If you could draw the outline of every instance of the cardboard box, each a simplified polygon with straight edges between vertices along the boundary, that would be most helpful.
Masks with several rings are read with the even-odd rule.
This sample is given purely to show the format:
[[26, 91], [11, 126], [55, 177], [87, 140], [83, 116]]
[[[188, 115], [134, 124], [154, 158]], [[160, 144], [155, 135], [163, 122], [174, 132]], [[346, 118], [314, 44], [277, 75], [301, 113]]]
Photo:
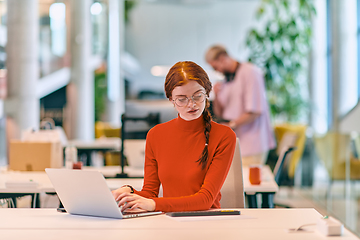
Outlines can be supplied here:
[[9, 162], [9, 170], [30, 171], [43, 171], [47, 168], [59, 168], [63, 167], [63, 150], [62, 146], [60, 142], [30, 142], [14, 141], [10, 141]]

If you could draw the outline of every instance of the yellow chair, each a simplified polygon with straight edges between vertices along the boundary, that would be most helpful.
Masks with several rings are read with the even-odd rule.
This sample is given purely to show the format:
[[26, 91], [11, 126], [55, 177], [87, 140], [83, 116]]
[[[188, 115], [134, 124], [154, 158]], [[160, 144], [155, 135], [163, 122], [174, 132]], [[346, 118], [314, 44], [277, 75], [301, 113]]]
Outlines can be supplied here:
[[282, 144], [279, 144], [283, 142], [285, 136], [293, 135], [297, 135], [295, 142], [295, 144], [290, 144], [293, 146], [291, 147], [296, 147], [296, 150], [293, 152], [288, 161], [288, 174], [289, 178], [293, 179], [294, 177], [295, 171], [298, 164], [302, 156], [304, 150], [306, 138], [306, 130], [307, 126], [306, 125], [296, 124], [290, 124], [284, 123], [286, 124], [280, 124], [275, 126], [274, 129], [275, 134], [278, 144], [278, 147], [277, 152], [279, 153], [283, 150], [279, 148], [281, 148]]
[[112, 127], [109, 123], [99, 121], [95, 123], [95, 138], [106, 137], [116, 137], [121, 138], [121, 128], [116, 128]]
[[104, 131], [105, 130], [103, 130], [105, 126], [104, 127], [105, 123], [103, 122], [98, 121], [98, 122], [95, 123], [95, 138], [105, 137], [103, 136], [105, 136]]
[[[120, 142], [121, 132], [121, 128], [116, 128], [112, 127], [109, 123], [99, 121], [95, 123], [95, 138], [108, 137], [118, 137]], [[116, 165], [120, 165], [120, 154], [118, 150], [118, 152], [114, 151], [115, 152], [106, 152], [105, 155], [105, 165], [110, 166]]]
[[314, 140], [316, 152], [321, 161], [324, 165], [328, 173], [331, 180], [346, 180], [346, 161], [350, 161], [350, 180], [360, 180], [360, 161], [354, 157], [354, 156], [351, 152], [351, 138], [350, 134], [337, 133], [333, 132], [329, 132], [324, 135], [320, 136], [315, 136]]
[[115, 151], [113, 152], [106, 152], [105, 155], [105, 165], [108, 166], [120, 166], [120, 151]]

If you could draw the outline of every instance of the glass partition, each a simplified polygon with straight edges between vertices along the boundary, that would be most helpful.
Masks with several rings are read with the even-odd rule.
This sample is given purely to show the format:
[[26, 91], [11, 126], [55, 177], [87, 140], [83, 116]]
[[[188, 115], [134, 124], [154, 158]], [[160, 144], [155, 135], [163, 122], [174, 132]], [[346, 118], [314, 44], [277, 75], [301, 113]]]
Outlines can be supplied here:
[[359, 187], [360, 173], [360, 142], [359, 133], [355, 132], [350, 133], [340, 132], [329, 132], [322, 134], [316, 134], [313, 136], [314, 148], [313, 160], [314, 164], [314, 178], [313, 185], [305, 195], [328, 214], [337, 218], [344, 223], [346, 227], [355, 232], [359, 235], [360, 233], [358, 214]]

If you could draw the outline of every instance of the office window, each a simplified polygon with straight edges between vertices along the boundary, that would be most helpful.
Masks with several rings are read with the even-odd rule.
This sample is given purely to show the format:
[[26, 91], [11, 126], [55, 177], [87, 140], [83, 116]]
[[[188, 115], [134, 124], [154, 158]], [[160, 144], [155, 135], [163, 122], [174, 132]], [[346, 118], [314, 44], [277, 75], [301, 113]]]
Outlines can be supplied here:
[[47, 0], [39, 0], [39, 20], [40, 24], [39, 29], [39, 50], [40, 72], [40, 77], [48, 75], [66, 66], [67, 39], [66, 32], [67, 32], [66, 25], [66, 6], [63, 1]]
[[357, 56], [358, 62], [357, 60], [358, 77], [358, 99], [360, 99], [360, 0], [357, 0]]
[[53, 54], [59, 57], [63, 57], [66, 52], [66, 24], [65, 20], [66, 12], [66, 8], [64, 3], [53, 3], [50, 7], [49, 11], [50, 21], [50, 28], [52, 33], [51, 36], [51, 50]]
[[327, 0], [326, 3], [326, 37], [327, 43], [326, 41], [327, 51], [327, 84], [325, 89], [327, 90], [327, 129], [329, 129], [332, 124], [332, 107], [333, 103], [332, 98], [332, 70], [331, 72], [332, 66], [332, 50], [331, 52], [332, 46], [332, 33], [331, 26], [332, 28], [331, 19], [331, 15], [332, 17], [331, 10], [331, 0]]
[[339, 95], [339, 117], [345, 116], [357, 104], [358, 98], [358, 63], [357, 28], [357, 0], [348, 0], [340, 2], [337, 14], [339, 15], [337, 19], [339, 25], [338, 36], [339, 41], [338, 48], [338, 55], [339, 73], [338, 77]]
[[[101, 2], [94, 2], [91, 6], [90, 10], [91, 14], [92, 28], [92, 39], [93, 37], [92, 46], [92, 50], [93, 54], [98, 55], [105, 56], [107, 52], [107, 46], [108, 36], [107, 38], [108, 30], [108, 24], [107, 5], [100, 1]], [[118, 29], [113, 31], [117, 33], [117, 35], [119, 31]], [[115, 21], [117, 20], [112, 20]], [[110, 24], [112, 23], [111, 21]]]
[[310, 68], [311, 70], [311, 80], [310, 84], [311, 94], [311, 124], [315, 132], [320, 133], [324, 133], [328, 130], [330, 109], [331, 102], [329, 101], [330, 91], [329, 87], [331, 82], [330, 80], [331, 74], [329, 74], [330, 59], [329, 32], [328, 28], [329, 22], [327, 8], [327, 0], [319, 0], [314, 2], [317, 13], [313, 21], [313, 34], [311, 58]]

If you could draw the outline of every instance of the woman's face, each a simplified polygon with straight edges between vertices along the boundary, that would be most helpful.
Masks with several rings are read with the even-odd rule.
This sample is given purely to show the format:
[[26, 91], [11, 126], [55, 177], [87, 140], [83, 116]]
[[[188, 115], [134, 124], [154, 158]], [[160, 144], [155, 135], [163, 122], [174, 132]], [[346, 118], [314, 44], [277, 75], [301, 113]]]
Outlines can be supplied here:
[[195, 81], [190, 81], [186, 84], [181, 86], [176, 86], [172, 92], [172, 96], [170, 101], [172, 101], [181, 118], [188, 121], [196, 119], [200, 117], [203, 112], [205, 108], [206, 100], [205, 102], [206, 96], [206, 92], [204, 88], [199, 84]]

